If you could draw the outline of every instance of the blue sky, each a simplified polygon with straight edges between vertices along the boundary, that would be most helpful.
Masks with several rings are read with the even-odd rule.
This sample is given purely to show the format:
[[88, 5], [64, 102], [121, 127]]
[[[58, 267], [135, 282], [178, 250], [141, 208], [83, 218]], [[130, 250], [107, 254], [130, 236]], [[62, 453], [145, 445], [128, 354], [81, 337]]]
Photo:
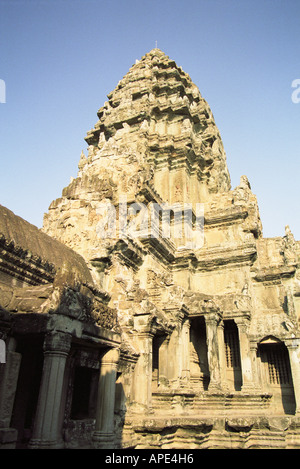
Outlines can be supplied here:
[[6, 83], [6, 103], [0, 103], [0, 203], [35, 225], [41, 228], [43, 216], [52, 200], [61, 196], [62, 190], [76, 174], [81, 151], [88, 149], [84, 137], [97, 121], [97, 111], [107, 99], [106, 95], [113, 89], [135, 61], [157, 45], [189, 74], [210, 106], [223, 140], [233, 187], [237, 186], [241, 175], [246, 174], [258, 199], [265, 237], [283, 236], [286, 223], [290, 225], [296, 239], [300, 240], [299, 202], [300, 198], [300, 103], [292, 102], [292, 82], [300, 77], [300, 0], [191, 0], [186, 2], [177, 0], [116, 0], [0, 0], [0, 79]]

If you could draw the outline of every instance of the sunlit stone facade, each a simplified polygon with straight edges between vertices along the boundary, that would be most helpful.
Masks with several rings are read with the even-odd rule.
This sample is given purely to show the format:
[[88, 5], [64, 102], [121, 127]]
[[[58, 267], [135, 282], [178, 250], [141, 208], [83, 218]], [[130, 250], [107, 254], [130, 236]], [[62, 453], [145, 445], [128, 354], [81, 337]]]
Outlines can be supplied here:
[[[7, 362], [1, 365], [0, 400], [0, 434], [3, 446], [127, 448], [298, 448], [300, 443], [300, 383], [299, 350], [300, 279], [299, 262], [300, 246], [286, 225], [283, 237], [264, 239], [257, 201], [246, 176], [241, 176], [239, 187], [232, 188], [222, 141], [210, 108], [189, 76], [159, 49], [153, 49], [133, 65], [98, 111], [98, 121], [86, 137], [88, 154], [81, 153], [77, 175], [50, 206], [41, 232], [30, 225], [36, 243], [27, 241], [28, 224], [3, 208], [1, 226], [0, 276], [1, 334], [7, 345]], [[35, 395], [22, 405], [17, 393], [30, 391], [23, 376], [29, 373], [34, 377]]]

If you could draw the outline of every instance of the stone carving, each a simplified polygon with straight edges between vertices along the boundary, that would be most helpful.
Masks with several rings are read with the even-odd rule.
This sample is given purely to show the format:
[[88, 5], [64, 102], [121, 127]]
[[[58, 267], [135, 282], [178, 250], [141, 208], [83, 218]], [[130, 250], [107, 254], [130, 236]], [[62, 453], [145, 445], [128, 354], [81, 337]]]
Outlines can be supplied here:
[[[300, 393], [299, 339], [300, 293], [299, 245], [287, 225], [283, 237], [264, 238], [258, 205], [247, 176], [242, 176], [237, 187], [232, 189], [223, 144], [211, 110], [188, 74], [157, 47], [138, 60], [117, 85], [97, 114], [98, 120], [85, 139], [88, 145], [87, 156], [81, 151], [77, 176], [50, 205], [41, 231], [21, 220], [4, 207], [0, 207], [0, 323], [5, 339], [15, 346], [17, 361], [24, 355], [23, 364], [30, 361], [27, 337], [35, 336], [32, 355], [39, 358], [43, 352], [42, 341], [52, 336], [51, 353], [46, 356], [45, 372], [36, 358], [41, 382], [35, 424], [28, 446], [35, 447], [160, 448], [257, 448], [300, 447], [299, 411]], [[204, 214], [203, 244], [186, 244], [188, 229], [196, 230], [198, 203], [203, 204]], [[5, 436], [13, 434], [16, 443], [15, 428], [21, 424], [5, 417]], [[11, 389], [26, 385], [11, 368]], [[55, 428], [47, 430], [43, 413], [54, 416]], [[67, 337], [69, 345], [62, 354], [58, 344], [61, 337]], [[155, 209], [158, 222], [154, 229], [150, 222]], [[180, 218], [185, 203], [190, 217]], [[56, 396], [53, 405], [47, 398], [52, 392]], [[0, 398], [0, 428], [2, 401], [5, 391]], [[168, 215], [162, 209], [171, 206]], [[168, 218], [168, 230], [162, 229]]]

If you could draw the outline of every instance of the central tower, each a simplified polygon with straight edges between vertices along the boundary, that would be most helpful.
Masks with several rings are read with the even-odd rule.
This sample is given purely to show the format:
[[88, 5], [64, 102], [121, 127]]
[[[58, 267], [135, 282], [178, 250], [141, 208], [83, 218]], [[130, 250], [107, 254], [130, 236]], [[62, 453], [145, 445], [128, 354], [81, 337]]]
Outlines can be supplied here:
[[[187, 73], [159, 49], [154, 48], [134, 64], [112, 92], [108, 94], [108, 100], [98, 111], [98, 120], [93, 129], [88, 132], [85, 139], [88, 144], [88, 157], [81, 153], [78, 176], [63, 190], [62, 197], [53, 202], [44, 219], [44, 228], [48, 234], [57, 237], [71, 247], [79, 251], [88, 260], [99, 256], [99, 239], [96, 246], [96, 226], [99, 220], [96, 212], [100, 202], [111, 201], [115, 206], [124, 194], [129, 202], [136, 202], [145, 185], [155, 191], [160, 200], [167, 204], [186, 203], [194, 204], [211, 202], [216, 194], [230, 190], [230, 178], [226, 162], [226, 157], [222, 141], [210, 108]], [[62, 211], [66, 214], [63, 218], [58, 214]]]
[[98, 112], [99, 120], [93, 129], [89, 131], [86, 140], [89, 145], [89, 163], [97, 166], [99, 159], [107, 157], [116, 159], [121, 156], [126, 159], [126, 175], [122, 174], [122, 188], [126, 193], [138, 190], [138, 185], [142, 179], [152, 183], [155, 189], [163, 199], [171, 203], [184, 201], [197, 202], [207, 200], [212, 193], [230, 190], [230, 182], [223, 145], [210, 108], [187, 73], [160, 50], [156, 48], [152, 50], [134, 64], [117, 86], [108, 96], [108, 101]]
[[[175, 445], [180, 434], [185, 447], [232, 446], [231, 427], [235, 430], [237, 447], [246, 447], [245, 432], [256, 438], [256, 423], [262, 417], [261, 439], [258, 444], [264, 444], [264, 415], [281, 415], [299, 413], [300, 373], [299, 360], [292, 355], [300, 342], [297, 321], [300, 313], [299, 292], [299, 245], [288, 230], [284, 238], [264, 239], [257, 201], [246, 176], [242, 176], [238, 186], [232, 190], [222, 141], [210, 108], [189, 76], [159, 49], [155, 48], [134, 64], [112, 92], [108, 94], [108, 101], [98, 110], [98, 120], [93, 129], [87, 133], [88, 155], [81, 154], [78, 174], [62, 192], [62, 196], [52, 202], [44, 219], [44, 231], [81, 254], [87, 262], [98, 287], [107, 293], [109, 307], [116, 310], [121, 331], [122, 342], [117, 374], [117, 409], [120, 446], [132, 445], [149, 447], [154, 434], [158, 445]], [[127, 226], [138, 218], [135, 209], [145, 207], [150, 212], [153, 207], [189, 204], [195, 220], [195, 204], [204, 204], [204, 232], [202, 245], [189, 247], [183, 242], [164, 237], [159, 229], [156, 236], [121, 237], [120, 229], [105, 237], [99, 236], [98, 223], [109, 222], [112, 212], [119, 227], [123, 208], [119, 202], [126, 196]], [[173, 233], [180, 224], [174, 210]], [[286, 376], [286, 383], [274, 382], [275, 376]], [[107, 213], [99, 211], [99, 206], [107, 208]], [[186, 426], [193, 428], [191, 432], [185, 430]]]

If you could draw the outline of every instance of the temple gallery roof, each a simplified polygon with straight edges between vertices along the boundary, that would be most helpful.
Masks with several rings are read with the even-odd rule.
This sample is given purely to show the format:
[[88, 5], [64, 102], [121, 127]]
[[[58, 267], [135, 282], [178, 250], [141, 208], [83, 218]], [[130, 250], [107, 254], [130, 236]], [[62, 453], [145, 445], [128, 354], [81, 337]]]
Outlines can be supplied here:
[[76, 270], [77, 278], [86, 283], [93, 283], [90, 272], [83, 258], [77, 253], [60, 242], [52, 238], [33, 225], [15, 214], [4, 206], [0, 205], [0, 241], [16, 251], [23, 257], [39, 258], [42, 264], [46, 263], [52, 265], [52, 268], [56, 273], [63, 264], [67, 269], [69, 267], [74, 273]]

